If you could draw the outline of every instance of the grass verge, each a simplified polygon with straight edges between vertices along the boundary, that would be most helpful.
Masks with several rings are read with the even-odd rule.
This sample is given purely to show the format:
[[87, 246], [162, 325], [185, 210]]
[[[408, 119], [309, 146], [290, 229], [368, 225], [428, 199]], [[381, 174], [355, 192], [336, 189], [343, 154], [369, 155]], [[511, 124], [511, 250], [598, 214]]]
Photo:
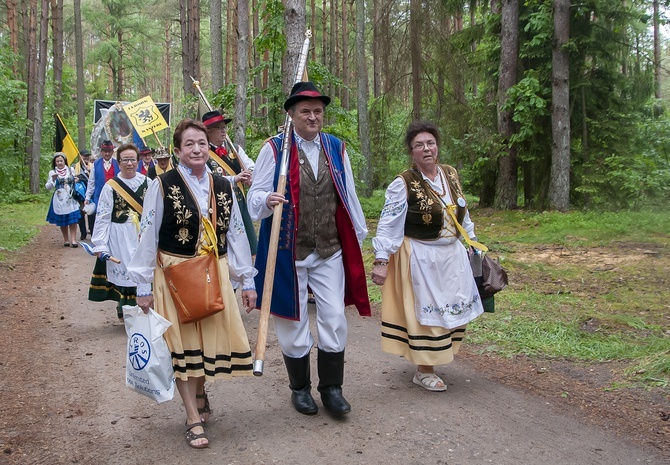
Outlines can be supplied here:
[[[540, 358], [559, 359], [583, 363], [620, 362], [625, 368], [618, 374], [625, 384], [670, 388], [670, 284], [667, 271], [670, 267], [670, 215], [666, 212], [572, 212], [568, 213], [500, 212], [489, 210], [473, 210], [471, 214], [477, 226], [477, 234], [508, 271], [510, 286], [496, 296], [496, 313], [484, 315], [469, 325], [468, 340], [474, 350], [509, 357], [520, 354]], [[369, 239], [363, 244], [366, 269], [371, 269], [373, 250]], [[380, 302], [379, 287], [368, 281], [372, 301]], [[370, 237], [374, 236], [375, 223], [370, 223]]]
[[30, 242], [35, 235], [39, 232], [39, 226], [44, 225], [50, 199], [50, 196], [41, 195], [31, 197], [29, 201], [12, 204], [0, 204], [0, 261], [7, 260], [7, 253], [17, 250]]

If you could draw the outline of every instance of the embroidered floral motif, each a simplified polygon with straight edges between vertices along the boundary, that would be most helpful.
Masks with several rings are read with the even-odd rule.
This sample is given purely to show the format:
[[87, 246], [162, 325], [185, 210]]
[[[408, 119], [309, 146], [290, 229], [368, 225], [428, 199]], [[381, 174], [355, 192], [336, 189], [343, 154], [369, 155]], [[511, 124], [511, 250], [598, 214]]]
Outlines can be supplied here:
[[173, 201], [173, 207], [175, 211], [175, 215], [177, 224], [182, 226], [175, 237], [179, 241], [184, 245], [194, 237], [188, 233], [189, 219], [192, 218], [193, 214], [187, 207], [186, 205], [181, 203], [184, 201], [184, 196], [181, 191], [180, 187], [176, 185], [173, 185], [169, 187], [170, 193], [166, 196]]
[[145, 213], [140, 224], [140, 236], [142, 235], [147, 228], [153, 224], [153, 219], [155, 216], [155, 209], [154, 211], [153, 209], [146, 212]]
[[381, 217], [389, 216], [394, 217], [399, 215], [403, 210], [403, 206], [397, 202], [387, 202], [384, 206], [381, 213]]
[[433, 204], [435, 203], [433, 199], [427, 195], [420, 182], [418, 181], [412, 181], [411, 184], [410, 190], [415, 193], [418, 201], [419, 210], [423, 212], [422, 215], [422, 219], [425, 225], [430, 225], [432, 222], [432, 215], [431, 213]]
[[449, 315], [456, 316], [461, 315], [472, 310], [475, 303], [479, 301], [479, 296], [475, 295], [472, 301], [468, 303], [464, 302], [451, 304], [447, 304], [442, 306], [438, 306], [434, 304], [430, 304], [422, 308], [422, 312], [428, 314], [438, 313], [441, 317], [448, 313]]
[[178, 241], [179, 241], [183, 244], [185, 244], [193, 238], [193, 236], [189, 234], [189, 232], [187, 228], [180, 228], [176, 237]]

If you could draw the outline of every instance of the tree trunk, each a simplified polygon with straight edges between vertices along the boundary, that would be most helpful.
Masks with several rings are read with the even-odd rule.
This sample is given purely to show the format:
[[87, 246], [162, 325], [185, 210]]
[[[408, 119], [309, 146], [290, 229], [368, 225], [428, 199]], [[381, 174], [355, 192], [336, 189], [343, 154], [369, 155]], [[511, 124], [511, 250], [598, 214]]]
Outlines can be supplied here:
[[322, 64], [328, 68], [328, 47], [327, 12], [327, 0], [323, 0], [322, 3]]
[[[311, 22], [310, 20], [312, 35], [313, 33], [313, 39], [316, 43], [316, 0], [311, 0]], [[315, 62], [317, 58], [316, 51], [316, 46], [311, 46], [311, 60]]]
[[245, 146], [246, 111], [247, 107], [247, 84], [249, 76], [249, 62], [248, 58], [249, 44], [249, 2], [243, 0], [237, 2], [238, 38], [238, 58], [236, 95], [235, 106], [234, 129], [235, 144]]
[[199, 47], [199, 26], [200, 19], [199, 8], [199, 4], [197, 0], [180, 0], [180, 16], [182, 52], [182, 74], [184, 95], [196, 95], [196, 91], [193, 85], [191, 78], [199, 79], [200, 75], [200, 71], [199, 67], [200, 61], [199, 56], [200, 52]]
[[39, 54], [37, 60], [37, 66], [35, 108], [33, 123], [33, 133], [34, 142], [32, 146], [30, 169], [30, 189], [31, 193], [35, 194], [39, 192], [41, 186], [40, 171], [41, 145], [43, 122], [46, 72], [48, 58], [47, 53], [48, 34], [49, 0], [41, 0], [40, 28], [39, 47]]
[[349, 93], [348, 89], [350, 84], [349, 79], [349, 71], [348, 52], [349, 48], [348, 39], [348, 0], [343, 0], [342, 3], [342, 81], [343, 79], [342, 96], [341, 94], [343, 108], [348, 110], [350, 105], [349, 98]]
[[62, 102], [62, 86], [63, 64], [63, 0], [51, 0], [52, 22], [53, 72], [54, 96], [53, 94], [54, 108], [54, 113], [60, 113]]
[[373, 19], [374, 17], [373, 28], [372, 56], [373, 62], [373, 94], [374, 98], [378, 98], [381, 94], [382, 84], [382, 59], [381, 52], [383, 39], [381, 22], [382, 14], [384, 14], [381, 10], [381, 4], [383, 0], [373, 0]]
[[117, 54], [118, 52], [117, 71], [117, 79], [115, 97], [117, 100], [121, 100], [124, 92], [124, 66], [123, 62], [124, 56], [123, 31], [119, 29], [117, 36], [118, 44]]
[[[191, 21], [190, 22], [191, 31], [190, 32], [192, 39], [191, 51], [192, 55], [192, 72], [194, 77], [201, 77], [200, 64], [200, 4], [199, 0], [190, 0], [190, 10], [189, 12]], [[197, 95], [197, 92], [191, 82], [191, 90], [193, 95]]]
[[171, 27], [171, 21], [167, 20], [165, 23], [165, 59], [163, 81], [164, 81], [163, 90], [163, 102], [172, 102], [171, 91], [171, 39], [170, 35]]
[[[18, 46], [18, 34], [17, 11], [17, 4], [16, 0], [7, 0], [7, 23], [9, 31], [10, 37], [10, 47], [12, 51], [17, 55], [19, 51]], [[16, 74], [15, 62], [13, 65], [14, 69], [13, 70]]]
[[216, 94], [223, 86], [223, 46], [222, 23], [222, 5], [221, 0], [212, 0], [210, 3], [210, 20], [211, 54], [211, 86], [212, 92]]
[[370, 145], [369, 124], [369, 118], [367, 105], [369, 97], [368, 84], [368, 75], [365, 48], [365, 0], [356, 0], [356, 49], [357, 87], [358, 132], [361, 143], [361, 153], [364, 160], [362, 177], [363, 183], [363, 196], [368, 197], [372, 194], [372, 154]]
[[[257, 0], [253, 0], [252, 6], [253, 14], [253, 28], [252, 39], [250, 44], [253, 51], [253, 65], [256, 70], [258, 70], [260, 63], [259, 51], [253, 45], [253, 39], [258, 35], [260, 30], [259, 17], [257, 5]], [[259, 109], [262, 105], [262, 94], [258, 90], [262, 89], [261, 84], [261, 75], [257, 71], [254, 76], [254, 86], [257, 91], [253, 93], [253, 106], [254, 104], [252, 115], [259, 118], [261, 115]]]
[[[193, 95], [193, 89], [192, 82], [190, 78], [190, 69], [191, 43], [189, 35], [188, 18], [188, 7], [187, 2], [190, 0], [179, 0], [180, 12], [181, 45], [182, 67], [182, 75], [184, 95]], [[197, 76], [193, 76], [195, 79], [200, 78]]]
[[517, 188], [518, 170], [517, 149], [508, 142], [514, 133], [513, 110], [502, 110], [507, 98], [507, 92], [517, 81], [517, 60], [519, 47], [518, 38], [518, 32], [519, 13], [518, 0], [502, 0], [501, 39], [501, 57], [499, 71], [497, 103], [498, 130], [503, 140], [504, 148], [498, 159], [498, 175], [496, 179], [496, 190], [494, 206], [500, 209], [512, 209], [517, 207]]
[[562, 211], [568, 210], [569, 204], [570, 170], [570, 126], [569, 103], [569, 53], [565, 48], [570, 36], [570, 0], [554, 0], [553, 8], [554, 20], [554, 39], [552, 43], [552, 159], [548, 197], [550, 208]]
[[300, 53], [305, 37], [306, 19], [305, 0], [286, 0], [284, 16], [285, 22], [285, 31], [287, 42], [287, 48], [285, 60], [286, 65], [282, 74], [284, 94], [288, 96], [296, 78], [296, 72]]
[[77, 103], [78, 125], [78, 131], [77, 142], [80, 150], [87, 147], [86, 130], [86, 117], [85, 104], [86, 98], [84, 76], [83, 36], [82, 30], [81, 7], [81, 0], [74, 0], [75, 40], [75, 48]]
[[[337, 34], [337, 10], [338, 0], [330, 0], [330, 39], [329, 70], [334, 76], [339, 77], [338, 66], [339, 68], [339, 62]], [[333, 97], [335, 96], [336, 90], [330, 82], [327, 90], [327, 94]]]
[[410, 41], [411, 63], [412, 89], [412, 120], [421, 120], [421, 81], [422, 67], [421, 28], [421, 0], [410, 0]]
[[[37, 19], [38, 11], [37, 0], [30, 0], [27, 6], [28, 10], [27, 15], [24, 19], [24, 29], [27, 33], [24, 58], [27, 64], [26, 69], [27, 96], [26, 115], [27, 120], [34, 122], [36, 107], [35, 105], [37, 88], [37, 68], [38, 60], [34, 59], [38, 54], [37, 31]], [[26, 131], [26, 165], [30, 166], [33, 152], [34, 139], [34, 125], [28, 124]]]
[[232, 52], [233, 43], [232, 32], [234, 28], [233, 25], [233, 15], [232, 11], [234, 0], [227, 0], [226, 20], [227, 24], [226, 33], [226, 52], [225, 57], [224, 78], [224, 82], [227, 86], [231, 82], [232, 70], [234, 66], [233, 57], [233, 50]]
[[653, 25], [654, 57], [655, 95], [656, 100], [661, 98], [661, 50], [659, 16], [659, 4], [658, 0], [653, 0]]

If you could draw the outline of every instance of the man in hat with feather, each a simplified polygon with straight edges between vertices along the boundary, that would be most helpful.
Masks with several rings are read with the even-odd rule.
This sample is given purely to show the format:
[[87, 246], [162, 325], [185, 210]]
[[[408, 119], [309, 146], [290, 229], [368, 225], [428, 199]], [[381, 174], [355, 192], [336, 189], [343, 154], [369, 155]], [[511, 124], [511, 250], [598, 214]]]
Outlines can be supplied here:
[[[313, 292], [316, 306], [318, 341], [318, 389], [324, 406], [333, 416], [340, 417], [350, 412], [351, 406], [343, 396], [344, 356], [347, 337], [346, 305], [355, 305], [361, 316], [371, 315], [361, 248], [367, 229], [362, 209], [356, 194], [352, 170], [344, 144], [340, 139], [321, 131], [325, 109], [332, 99], [324, 95], [310, 82], [297, 82], [283, 106], [293, 120], [293, 129], [285, 142], [283, 133], [270, 138], [260, 151], [248, 196], [249, 210], [254, 221], [262, 219], [256, 267], [259, 271], [256, 277], [257, 302], [261, 302], [269, 244], [273, 210], [276, 205], [283, 204], [283, 209], [271, 307], [278, 339], [287, 369], [293, 406], [298, 412], [308, 415], [317, 414], [318, 408], [311, 394], [310, 353], [315, 341], [310, 331], [308, 312], [308, 288]], [[285, 193], [276, 193], [282, 154], [282, 144], [290, 142], [289, 163]]]

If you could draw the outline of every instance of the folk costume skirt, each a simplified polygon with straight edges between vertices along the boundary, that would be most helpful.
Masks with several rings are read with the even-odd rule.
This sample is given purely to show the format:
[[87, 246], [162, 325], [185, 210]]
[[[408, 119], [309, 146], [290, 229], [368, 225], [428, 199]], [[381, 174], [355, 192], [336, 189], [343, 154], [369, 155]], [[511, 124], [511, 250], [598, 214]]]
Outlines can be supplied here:
[[123, 318], [123, 313], [122, 309], [123, 305], [136, 306], [136, 286], [123, 286], [112, 283], [108, 280], [107, 269], [107, 262], [96, 258], [94, 268], [89, 287], [88, 300], [96, 302], [111, 301], [118, 302], [117, 309], [117, 318]]
[[[247, 376], [252, 374], [252, 360], [250, 347], [237, 302], [229, 277], [227, 255], [219, 259], [219, 270], [222, 283], [222, 293], [225, 306], [224, 310], [200, 321], [187, 324], [180, 324], [177, 310], [172, 300], [165, 277], [160, 267], [156, 267], [154, 273], [154, 309], [173, 324], [163, 335], [171, 352], [175, 377], [184, 381], [191, 377], [205, 377], [208, 382], [218, 379], [229, 379], [234, 376]], [[187, 260], [186, 258], [177, 257], [158, 251], [165, 267]]]
[[[458, 314], [462, 310], [453, 311], [453, 305], [437, 301], [436, 306], [442, 308], [448, 308], [457, 315], [451, 315], [446, 311], [441, 325], [427, 325], [420, 323], [417, 317], [421, 312], [420, 299], [415, 299], [415, 287], [434, 287], [437, 294], [443, 285], [440, 274], [456, 272], [447, 269], [430, 276], [430, 282], [423, 281], [425, 274], [413, 276], [412, 269], [429, 267], [435, 263], [413, 263], [418, 258], [430, 255], [425, 253], [413, 254], [412, 249], [413, 241], [406, 237], [398, 251], [390, 257], [386, 280], [382, 288], [382, 334], [381, 343], [383, 351], [403, 356], [414, 364], [433, 366], [450, 363], [459, 350], [464, 336], [467, 323], [478, 316], [483, 312], [480, 301], [465, 314]], [[457, 243], [445, 247], [421, 244], [417, 247], [438, 247], [444, 250], [436, 251], [435, 259], [439, 268], [449, 261], [459, 270], [464, 266], [459, 263], [453, 263], [453, 257], [440, 257], [441, 253], [454, 254], [453, 247], [464, 247]], [[474, 281], [468, 264], [467, 281], [464, 277], [465, 288], [469, 287], [469, 280]], [[460, 294], [464, 290], [454, 289], [454, 294]]]

